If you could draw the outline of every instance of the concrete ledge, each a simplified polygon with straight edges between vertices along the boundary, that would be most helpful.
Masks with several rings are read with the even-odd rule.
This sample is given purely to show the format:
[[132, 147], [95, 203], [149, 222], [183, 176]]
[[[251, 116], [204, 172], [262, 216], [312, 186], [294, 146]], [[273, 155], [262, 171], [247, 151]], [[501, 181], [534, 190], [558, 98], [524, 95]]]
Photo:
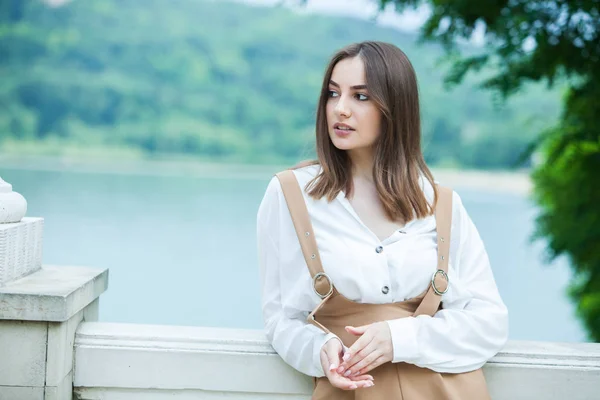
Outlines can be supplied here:
[[[299, 373], [284, 363], [271, 347], [261, 331], [195, 327], [186, 327], [83, 322], [77, 329], [75, 343], [75, 367], [74, 384], [76, 397], [81, 400], [102, 398], [106, 400], [135, 399], [205, 398], [252, 399], [309, 399], [312, 389], [312, 379]], [[600, 373], [600, 344], [576, 343], [510, 342], [504, 350], [486, 364], [484, 370], [494, 400], [528, 400], [532, 399], [563, 400], [588, 400], [596, 397]]]
[[169, 390], [149, 389], [145, 390], [133, 389], [93, 388], [76, 388], [75, 395], [77, 400], [183, 400], [283, 400], [309, 400], [311, 396], [305, 395], [280, 394], [250, 393], [227, 393], [211, 392], [200, 390]]
[[12, 282], [0, 288], [0, 320], [45, 321], [52, 321], [57, 322], [66, 321], [96, 299], [106, 290], [108, 283], [108, 269], [101, 269], [85, 267], [51, 266], [43, 266], [41, 270], [37, 271], [30, 275]]
[[[27, 387], [44, 387], [45, 381], [48, 334], [48, 324], [44, 322], [32, 321], [0, 321], [0, 386]], [[0, 399], [13, 399], [10, 397], [3, 397], [0, 391]]]
[[104, 323], [91, 323], [83, 322], [78, 328], [75, 339], [75, 367], [74, 386], [131, 389], [164, 389], [168, 391], [173, 389], [200, 390], [215, 392], [231, 392], [305, 394], [313, 388], [311, 380], [285, 364], [267, 342], [262, 331], [211, 328]]
[[495, 357], [489, 363], [510, 367], [516, 365], [524, 367], [529, 365], [534, 366], [561, 367], [583, 369], [600, 369], [600, 343], [563, 343], [547, 342], [525, 341], [510, 341], [506, 347]]
[[44, 400], [44, 387], [20, 387], [4, 386], [0, 385], [0, 399], [5, 400], [21, 399], [32, 400]]

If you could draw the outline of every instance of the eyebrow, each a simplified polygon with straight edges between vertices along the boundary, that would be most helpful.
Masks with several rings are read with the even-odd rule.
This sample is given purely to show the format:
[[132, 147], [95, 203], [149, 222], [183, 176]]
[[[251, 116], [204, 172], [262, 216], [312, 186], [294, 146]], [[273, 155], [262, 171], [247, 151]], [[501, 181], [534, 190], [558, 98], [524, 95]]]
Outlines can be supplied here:
[[[367, 89], [367, 86], [363, 84], [359, 85], [356, 85], [351, 87], [351, 89], [358, 90], [363, 89]], [[340, 86], [339, 84], [332, 80], [331, 79], [329, 83], [334, 86], [339, 88]]]

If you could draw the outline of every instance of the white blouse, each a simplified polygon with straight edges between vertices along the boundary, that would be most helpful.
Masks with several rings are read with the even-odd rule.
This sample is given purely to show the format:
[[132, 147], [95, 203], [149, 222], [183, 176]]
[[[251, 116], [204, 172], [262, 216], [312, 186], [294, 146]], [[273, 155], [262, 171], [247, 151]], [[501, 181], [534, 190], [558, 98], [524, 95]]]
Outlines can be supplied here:
[[[388, 321], [393, 344], [393, 362], [407, 362], [439, 372], [458, 373], [477, 369], [504, 347], [508, 336], [508, 312], [498, 292], [484, 245], [458, 194], [454, 191], [449, 268], [449, 289], [442, 297], [442, 309], [433, 316], [408, 317]], [[294, 170], [304, 196], [312, 223], [324, 270], [331, 278], [338, 291], [355, 302], [380, 304], [402, 301], [418, 296], [428, 287], [432, 275], [437, 268], [437, 253], [436, 222], [433, 216], [409, 221], [403, 228], [382, 241], [361, 221], [342, 191], [330, 204], [325, 198], [314, 200], [304, 190], [306, 183], [320, 171], [319, 165]], [[267, 336], [273, 347], [285, 362], [306, 375], [320, 377], [324, 375], [320, 360], [320, 350], [325, 342], [335, 337], [306, 322], [306, 317], [321, 300], [313, 290], [311, 277], [302, 253], [279, 181], [272, 177], [257, 214], [257, 235], [262, 294], [262, 308]], [[422, 188], [428, 201], [432, 202], [433, 190], [427, 179], [421, 179]]]

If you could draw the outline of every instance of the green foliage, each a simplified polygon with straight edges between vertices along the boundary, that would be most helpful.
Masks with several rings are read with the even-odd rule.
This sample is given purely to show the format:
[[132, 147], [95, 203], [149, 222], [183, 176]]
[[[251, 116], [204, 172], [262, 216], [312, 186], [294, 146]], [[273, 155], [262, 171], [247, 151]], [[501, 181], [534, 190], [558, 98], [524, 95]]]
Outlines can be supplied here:
[[[466, 78], [468, 72], [491, 66], [495, 74], [482, 82], [483, 87], [494, 89], [505, 98], [519, 90], [527, 82], [544, 80], [551, 86], [558, 80], [566, 81], [569, 87], [559, 123], [552, 130], [547, 130], [530, 148], [542, 152], [544, 161], [534, 169], [535, 196], [541, 207], [535, 237], [548, 239], [549, 259], [565, 254], [570, 259], [574, 274], [569, 293], [576, 302], [578, 314], [584, 322], [592, 340], [600, 341], [600, 188], [598, 174], [600, 170], [600, 42], [600, 2], [593, 0], [545, 1], [541, 0], [488, 2], [469, 0], [445, 1], [431, 0], [426, 2], [433, 12], [422, 30], [422, 40], [442, 42], [454, 64], [446, 78], [448, 82], [455, 84]], [[465, 57], [460, 56], [455, 44], [457, 39], [468, 39], [478, 25], [484, 26], [488, 45], [479, 52], [472, 52]], [[377, 0], [383, 10], [390, 3], [400, 10], [422, 4], [415, 0]]]
[[600, 127], [598, 121], [600, 114], [600, 104], [596, 101], [589, 101], [590, 98], [597, 99], [600, 94], [599, 82], [588, 82], [572, 89], [566, 101], [564, 115], [561, 123], [545, 143], [546, 162], [533, 173], [536, 184], [536, 197], [543, 210], [538, 219], [537, 237], [548, 237], [551, 257], [567, 254], [575, 271], [575, 278], [570, 287], [570, 294], [578, 303], [577, 311], [589, 329], [590, 335], [595, 341], [600, 341], [600, 188], [598, 176], [600, 169]]
[[[483, 86], [500, 90], [503, 95], [508, 95], [519, 89], [522, 83], [531, 80], [546, 80], [550, 85], [561, 76], [582, 76], [595, 73], [594, 66], [598, 61], [600, 50], [598, 43], [598, 29], [600, 25], [600, 12], [597, 0], [555, 0], [501, 1], [497, 2], [466, 0], [447, 1], [443, 0], [432, 0], [423, 2], [430, 5], [432, 13], [422, 29], [422, 39], [439, 41], [452, 56], [456, 56], [456, 38], [470, 38], [478, 26], [485, 29], [487, 47], [455, 63], [455, 70], [450, 77], [459, 80], [468, 70], [480, 68], [484, 65], [493, 64], [495, 75], [483, 81]], [[418, 0], [377, 0], [382, 8], [390, 4], [401, 10], [424, 3]]]
[[443, 51], [436, 45], [416, 45], [416, 36], [377, 27], [366, 21], [296, 14], [287, 9], [254, 7], [234, 3], [187, 0], [166, 1], [162, 0], [75, 0], [61, 7], [51, 7], [38, 0], [14, 1], [0, 0], [0, 70], [4, 78], [0, 83], [0, 147], [4, 138], [5, 151], [17, 141], [38, 143], [55, 151], [57, 141], [64, 143], [65, 148], [126, 147], [138, 149], [147, 154], [182, 154], [240, 162], [268, 162], [289, 163], [312, 155], [314, 116], [322, 74], [328, 59], [335, 50], [352, 42], [370, 39], [394, 42], [408, 54], [418, 73], [423, 104], [424, 150], [431, 164], [472, 167], [499, 168], [511, 165], [539, 129], [547, 128], [558, 119], [558, 96], [536, 86], [506, 104], [493, 106], [490, 95], [476, 91], [474, 78], [448, 92], [443, 87], [444, 68], [434, 65]]

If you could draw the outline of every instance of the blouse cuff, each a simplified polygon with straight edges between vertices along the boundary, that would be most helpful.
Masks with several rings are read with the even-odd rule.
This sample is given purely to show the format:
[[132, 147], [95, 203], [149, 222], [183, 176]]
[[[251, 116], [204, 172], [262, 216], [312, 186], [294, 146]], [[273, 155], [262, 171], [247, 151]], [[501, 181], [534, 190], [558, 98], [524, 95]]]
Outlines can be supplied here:
[[393, 363], [403, 362], [407, 362], [411, 363], [419, 357], [418, 339], [417, 341], [419, 326], [420, 322], [418, 318], [411, 316], [387, 321], [391, 335], [393, 347]]
[[323, 336], [321, 340], [315, 340], [314, 347], [314, 359], [313, 361], [317, 375], [314, 377], [321, 377], [325, 376], [321, 361], [320, 355], [322, 347], [331, 339], [334, 338], [338, 340], [342, 343], [342, 347], [344, 347], [342, 342], [336, 335], [332, 333], [328, 333]]

